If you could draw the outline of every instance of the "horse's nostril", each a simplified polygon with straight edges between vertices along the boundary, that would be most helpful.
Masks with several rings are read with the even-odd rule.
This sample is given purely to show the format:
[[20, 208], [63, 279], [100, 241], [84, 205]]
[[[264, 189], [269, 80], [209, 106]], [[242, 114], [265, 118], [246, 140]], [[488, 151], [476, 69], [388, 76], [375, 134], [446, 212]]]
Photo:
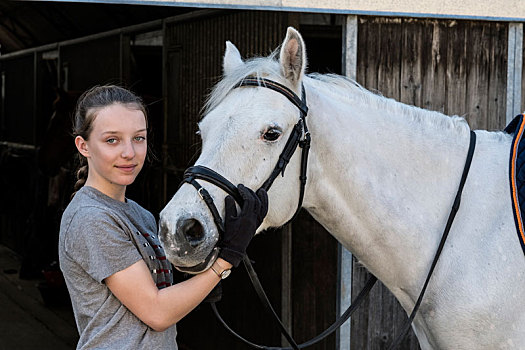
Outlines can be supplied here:
[[203, 241], [204, 237], [204, 230], [200, 222], [194, 219], [185, 219], [181, 224], [178, 229], [187, 239], [191, 246], [195, 247]]

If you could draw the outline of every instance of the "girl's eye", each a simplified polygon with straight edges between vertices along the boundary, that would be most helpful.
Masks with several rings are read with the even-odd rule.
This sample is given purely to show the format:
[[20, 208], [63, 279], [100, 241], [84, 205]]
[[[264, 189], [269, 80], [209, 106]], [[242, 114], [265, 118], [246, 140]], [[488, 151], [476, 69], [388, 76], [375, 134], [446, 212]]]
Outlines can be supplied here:
[[106, 142], [109, 144], [113, 144], [117, 142], [117, 139], [115, 138], [109, 138], [111, 139], [107, 139]]
[[267, 130], [263, 135], [264, 140], [272, 142], [272, 141], [276, 141], [280, 136], [282, 133], [283, 132], [279, 129], [277, 128], [271, 128]]
[[135, 141], [140, 142], [145, 140], [147, 139], [143, 136], [137, 136], [136, 138], [135, 136]]

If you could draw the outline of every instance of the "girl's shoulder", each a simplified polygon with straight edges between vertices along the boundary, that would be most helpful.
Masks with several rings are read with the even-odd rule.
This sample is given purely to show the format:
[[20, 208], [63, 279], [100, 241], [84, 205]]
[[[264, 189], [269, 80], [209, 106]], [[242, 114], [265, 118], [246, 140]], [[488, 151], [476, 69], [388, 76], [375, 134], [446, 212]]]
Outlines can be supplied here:
[[88, 227], [98, 227], [102, 225], [113, 224], [119, 224], [121, 218], [117, 210], [107, 203], [82, 188], [82, 189], [77, 192], [69, 204], [63, 214], [61, 222], [61, 231], [81, 231]]
[[156, 221], [154, 216], [151, 212], [144, 208], [136, 202], [130, 199], [127, 199], [127, 204], [131, 207], [134, 212], [139, 214], [143, 220], [148, 221], [152, 221], [150, 220]]

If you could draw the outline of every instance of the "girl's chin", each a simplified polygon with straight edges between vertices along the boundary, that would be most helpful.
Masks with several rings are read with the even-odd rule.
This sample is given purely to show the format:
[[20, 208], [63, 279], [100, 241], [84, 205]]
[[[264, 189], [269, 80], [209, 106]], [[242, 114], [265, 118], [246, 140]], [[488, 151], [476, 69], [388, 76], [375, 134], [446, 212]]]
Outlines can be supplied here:
[[127, 186], [133, 184], [137, 176], [135, 175], [131, 176], [121, 176], [118, 178], [113, 180], [112, 182], [114, 185], [121, 186]]

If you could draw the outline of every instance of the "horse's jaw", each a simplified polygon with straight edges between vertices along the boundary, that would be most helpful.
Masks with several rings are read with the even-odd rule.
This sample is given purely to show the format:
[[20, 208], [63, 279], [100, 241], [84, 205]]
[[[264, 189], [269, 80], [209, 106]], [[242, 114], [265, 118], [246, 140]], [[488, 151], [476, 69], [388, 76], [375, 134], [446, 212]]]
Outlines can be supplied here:
[[168, 257], [168, 260], [170, 260], [176, 269], [182, 272], [192, 274], [197, 274], [209, 269], [218, 257], [219, 253], [219, 248], [215, 247], [205, 259], [204, 261], [196, 265], [187, 267], [185, 266], [176, 265], [172, 262], [178, 260], [172, 257], [172, 258]]

